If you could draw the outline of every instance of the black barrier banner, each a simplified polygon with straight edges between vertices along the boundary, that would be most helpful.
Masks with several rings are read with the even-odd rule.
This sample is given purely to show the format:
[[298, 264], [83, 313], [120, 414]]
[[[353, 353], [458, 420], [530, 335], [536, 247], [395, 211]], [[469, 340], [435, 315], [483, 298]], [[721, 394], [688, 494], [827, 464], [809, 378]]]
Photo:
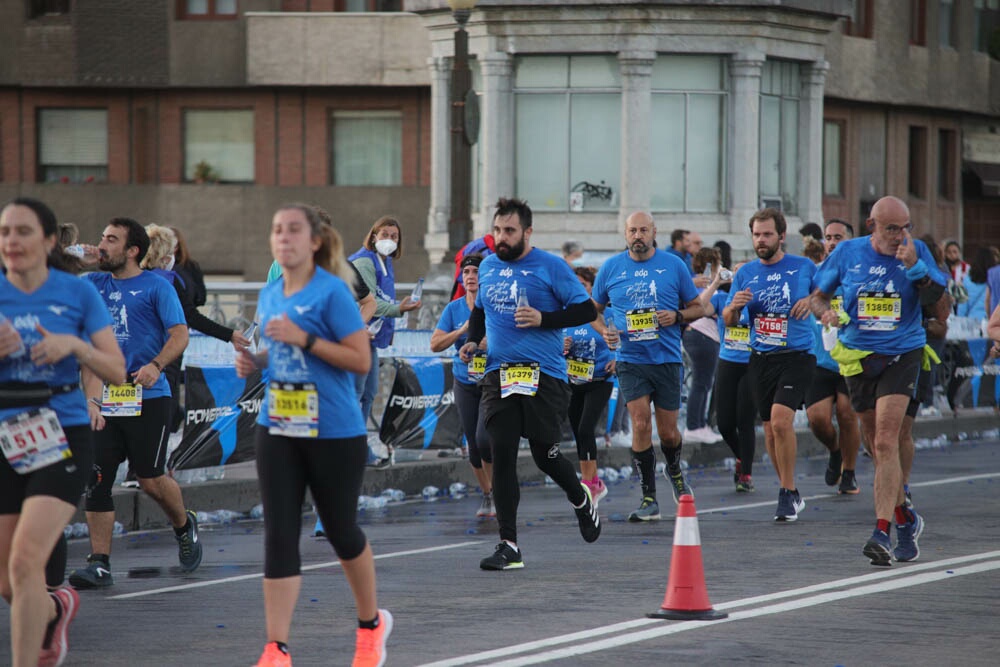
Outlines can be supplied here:
[[414, 357], [410, 358], [393, 358], [396, 372], [391, 392], [387, 398], [379, 435], [381, 441], [394, 447], [407, 449], [452, 448], [460, 446], [462, 437], [459, 416], [453, 402], [451, 359], [436, 357]]
[[1000, 369], [995, 360], [989, 359], [990, 340], [981, 339], [947, 341], [942, 364], [944, 375], [947, 379], [946, 394], [950, 408], [994, 407], [1000, 404], [1000, 385], [997, 381]]
[[259, 371], [246, 379], [238, 378], [234, 367], [197, 367], [188, 365], [185, 370], [185, 418], [181, 443], [173, 453], [168, 464], [169, 469], [184, 469], [216, 466], [228, 463], [238, 463], [254, 459], [253, 436], [254, 425], [260, 411], [265, 389]]

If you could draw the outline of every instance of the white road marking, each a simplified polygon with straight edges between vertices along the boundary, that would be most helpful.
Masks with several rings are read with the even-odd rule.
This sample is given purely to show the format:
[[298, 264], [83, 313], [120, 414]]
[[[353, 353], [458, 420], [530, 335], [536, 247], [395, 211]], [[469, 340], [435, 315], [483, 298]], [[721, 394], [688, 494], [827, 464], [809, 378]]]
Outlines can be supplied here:
[[[112, 596], [107, 599], [113, 600], [130, 599], [211, 586], [263, 578], [263, 573], [250, 574], [196, 582], [192, 583]], [[430, 553], [472, 546], [481, 546], [485, 543], [481, 541], [468, 541], [460, 543], [380, 554], [375, 555], [375, 560], [379, 560], [413, 555]], [[340, 560], [314, 564], [300, 567], [302, 571], [308, 571], [331, 567], [339, 567]]]
[[[691, 630], [708, 628], [719, 624], [791, 611], [836, 601], [934, 582], [953, 577], [1000, 569], [1000, 550], [908, 566], [814, 585], [715, 605], [716, 610], [730, 609], [790, 598], [798, 598], [749, 610], [732, 612], [728, 618], [713, 622], [693, 621], [664, 624], [663, 620], [643, 618], [501, 648], [424, 664], [422, 667], [453, 667], [488, 664], [494, 667], [511, 667], [540, 663], [599, 651]], [[629, 633], [594, 641], [595, 636], [634, 631]], [[986, 561], [952, 570], [953, 565], [981, 560]], [[585, 643], [555, 649], [551, 647], [580, 641]], [[531, 655], [515, 657], [539, 649], [553, 649]], [[644, 630], [637, 629], [653, 625], [661, 626]]]

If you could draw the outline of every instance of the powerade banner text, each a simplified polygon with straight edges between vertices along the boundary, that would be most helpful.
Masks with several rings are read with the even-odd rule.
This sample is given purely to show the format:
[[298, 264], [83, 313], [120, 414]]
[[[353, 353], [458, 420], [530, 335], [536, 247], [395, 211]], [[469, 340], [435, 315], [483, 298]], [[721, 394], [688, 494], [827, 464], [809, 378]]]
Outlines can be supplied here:
[[454, 448], [460, 446], [462, 437], [457, 409], [453, 404], [452, 377], [452, 362], [450, 358], [430, 357], [406, 357], [392, 359], [396, 372], [391, 392], [387, 398], [379, 435], [381, 441], [394, 447], [412, 449], [441, 448]]

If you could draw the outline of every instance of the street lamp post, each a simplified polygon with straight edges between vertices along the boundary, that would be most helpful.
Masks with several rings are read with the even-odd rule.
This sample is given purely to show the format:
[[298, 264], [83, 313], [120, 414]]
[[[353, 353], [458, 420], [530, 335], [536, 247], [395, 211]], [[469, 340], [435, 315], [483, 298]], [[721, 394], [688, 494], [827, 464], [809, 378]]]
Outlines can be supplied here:
[[454, 55], [451, 76], [451, 182], [449, 230], [449, 248], [452, 256], [470, 241], [471, 231], [470, 203], [471, 197], [471, 146], [475, 143], [479, 123], [477, 98], [471, 84], [471, 72], [469, 67], [468, 34], [464, 27], [477, 0], [447, 0], [457, 25], [454, 35]]

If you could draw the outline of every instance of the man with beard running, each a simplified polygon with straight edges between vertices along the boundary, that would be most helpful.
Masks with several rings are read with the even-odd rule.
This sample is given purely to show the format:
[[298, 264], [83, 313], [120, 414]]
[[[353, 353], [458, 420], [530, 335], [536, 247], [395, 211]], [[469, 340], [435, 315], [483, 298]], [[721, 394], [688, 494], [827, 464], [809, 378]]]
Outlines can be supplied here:
[[578, 481], [574, 467], [559, 451], [561, 419], [567, 412], [571, 392], [567, 386], [562, 329], [594, 321], [598, 313], [568, 264], [559, 257], [531, 246], [532, 212], [525, 202], [515, 199], [499, 199], [493, 221], [496, 252], [483, 260], [479, 270], [479, 289], [469, 322], [467, 342], [459, 349], [461, 360], [469, 364], [485, 334], [489, 341], [481, 401], [485, 425], [493, 444], [493, 493], [501, 541], [492, 555], [481, 560], [480, 567], [486, 570], [520, 569], [525, 565], [517, 541], [516, 519], [520, 495], [516, 468], [520, 437], [527, 437], [535, 464], [561, 487], [575, 510], [582, 536], [587, 543], [597, 540], [602, 528], [589, 488]]
[[754, 248], [758, 259], [743, 266], [735, 277], [723, 315], [727, 326], [737, 326], [744, 308], [751, 326], [750, 337], [751, 356], [748, 368], [748, 377], [759, 415], [764, 425], [766, 448], [778, 475], [781, 486], [774, 521], [793, 522], [805, 506], [795, 482], [797, 443], [793, 420], [796, 410], [801, 406], [815, 368], [816, 360], [812, 353], [816, 326], [810, 320], [809, 298], [816, 269], [812, 261], [803, 257], [786, 254], [782, 248], [786, 232], [786, 221], [780, 210], [766, 207], [754, 214], [749, 223]]
[[[627, 519], [633, 522], [659, 520], [660, 512], [656, 497], [655, 456], [652, 447], [652, 416], [650, 400], [654, 405], [661, 450], [666, 460], [666, 474], [676, 502], [682, 494], [694, 495], [681, 470], [681, 434], [677, 427], [683, 372], [681, 349], [681, 325], [686, 321], [693, 321], [703, 316], [704, 310], [687, 266], [676, 256], [657, 249], [655, 244], [656, 226], [650, 213], [638, 212], [627, 217], [625, 228], [626, 251], [609, 259], [601, 266], [593, 287], [593, 299], [601, 309], [611, 305], [610, 317], [621, 334], [622, 344], [617, 356], [617, 370], [621, 392], [627, 404], [633, 427], [632, 460], [641, 480], [642, 497], [639, 507]], [[617, 336], [608, 336], [609, 347], [617, 346]]]
[[112, 316], [114, 334], [125, 356], [127, 380], [123, 385], [104, 384], [84, 367], [82, 372], [95, 448], [93, 472], [87, 487], [85, 507], [92, 548], [85, 567], [74, 571], [68, 579], [75, 588], [101, 588], [113, 585], [110, 556], [114, 519], [112, 488], [119, 465], [126, 459], [138, 478], [141, 489], [161, 507], [173, 527], [178, 546], [181, 571], [191, 572], [199, 566], [202, 556], [195, 513], [185, 508], [180, 488], [174, 478], [164, 475], [171, 408], [170, 389], [162, 369], [183, 353], [188, 341], [188, 331], [180, 301], [173, 286], [161, 277], [138, 268], [150, 245], [147, 231], [131, 218], [115, 218], [106, 226], [98, 246], [100, 271], [84, 276], [96, 286]]

